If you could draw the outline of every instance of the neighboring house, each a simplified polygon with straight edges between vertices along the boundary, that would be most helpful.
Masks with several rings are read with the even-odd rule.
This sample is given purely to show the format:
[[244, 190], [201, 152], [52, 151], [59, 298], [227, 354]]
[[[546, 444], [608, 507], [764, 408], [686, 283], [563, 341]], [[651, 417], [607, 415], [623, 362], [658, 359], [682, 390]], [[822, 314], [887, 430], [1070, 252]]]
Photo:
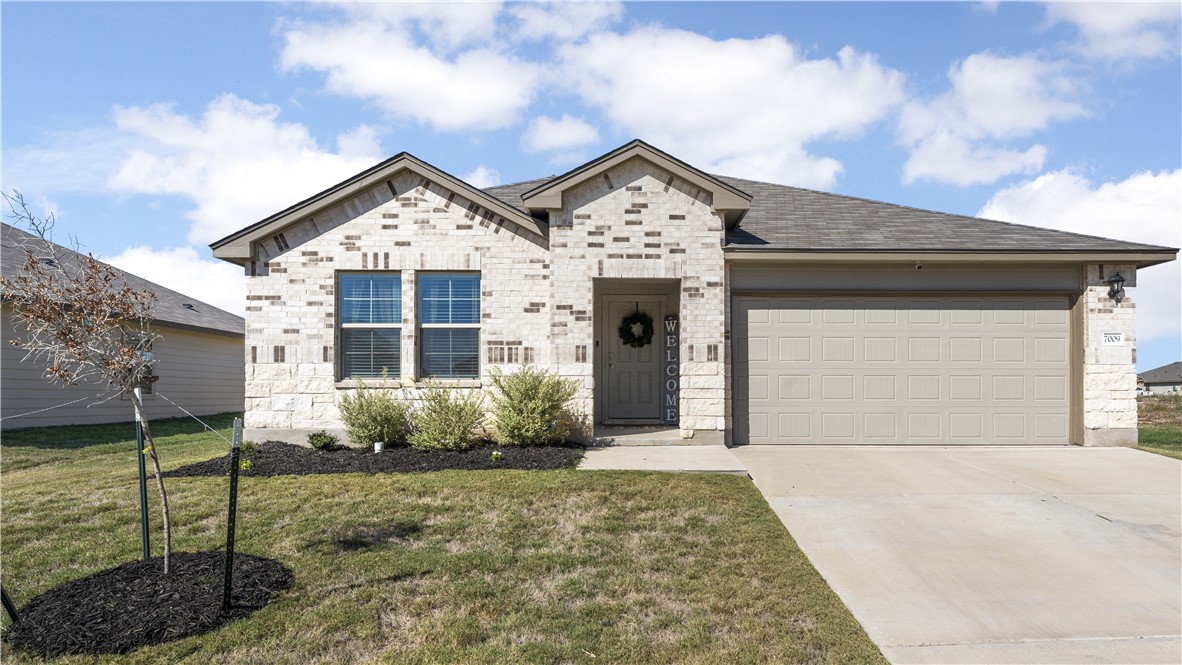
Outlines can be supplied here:
[[[134, 289], [151, 291], [158, 296], [153, 329], [161, 337], [153, 344], [155, 382], [151, 388], [196, 415], [202, 415], [241, 410], [244, 402], [244, 320], [240, 317], [122, 271], [123, 280]], [[134, 417], [132, 405], [122, 396], [97, 404], [91, 399], [29, 415], [21, 415], [106, 392], [106, 386], [93, 383], [67, 387], [44, 378], [44, 365], [25, 359], [25, 352], [8, 341], [22, 338], [23, 329], [9, 303], [2, 304], [2, 350], [0, 354], [0, 408], [3, 429], [37, 426], [131, 421]], [[40, 243], [39, 238], [2, 223], [1, 267], [5, 278], [15, 277], [25, 264], [25, 243]], [[153, 393], [144, 396], [149, 418], [181, 417], [186, 414]], [[59, 255], [68, 260], [80, 258], [74, 251], [59, 246]]]
[[1136, 442], [1133, 301], [1110, 298], [1108, 281], [1118, 272], [1133, 286], [1138, 268], [1174, 260], [1175, 249], [1015, 225], [704, 173], [640, 141], [633, 141], [563, 175], [481, 190], [405, 152], [213, 244], [214, 256], [244, 266], [248, 281], [246, 437], [300, 440], [309, 430], [341, 428], [336, 395], [359, 378], [371, 385], [407, 388], [411, 396], [428, 376], [465, 388], [484, 387], [490, 370], [534, 363], [580, 382], [574, 406], [585, 418], [583, 437], [604, 441], [643, 426], [655, 440], [724, 443], [959, 443], [1128, 445]]
[[1170, 364], [1147, 371], [1138, 375], [1138, 387], [1144, 387], [1148, 394], [1176, 393], [1182, 391], [1182, 362], [1175, 362]]

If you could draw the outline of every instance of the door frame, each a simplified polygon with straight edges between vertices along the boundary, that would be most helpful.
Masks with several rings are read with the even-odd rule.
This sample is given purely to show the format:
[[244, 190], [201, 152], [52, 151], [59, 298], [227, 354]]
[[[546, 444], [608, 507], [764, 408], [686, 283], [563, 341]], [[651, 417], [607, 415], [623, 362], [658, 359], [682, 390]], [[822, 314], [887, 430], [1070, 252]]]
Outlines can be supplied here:
[[[664, 425], [658, 400], [657, 416], [653, 418], [610, 418], [607, 412], [608, 401], [607, 394], [610, 384], [608, 380], [608, 368], [606, 360], [607, 343], [617, 332], [615, 324], [607, 319], [606, 312], [608, 303], [623, 302], [635, 302], [641, 299], [657, 301], [659, 310], [653, 317], [654, 323], [654, 343], [660, 350], [664, 349], [660, 326], [668, 309], [668, 295], [661, 293], [648, 293], [620, 294], [598, 294], [596, 305], [597, 320], [595, 324], [596, 336], [595, 373], [597, 390], [595, 394], [596, 408], [596, 424], [609, 425]], [[654, 373], [654, 395], [660, 395], [662, 390], [661, 356], [658, 352], [658, 371]]]

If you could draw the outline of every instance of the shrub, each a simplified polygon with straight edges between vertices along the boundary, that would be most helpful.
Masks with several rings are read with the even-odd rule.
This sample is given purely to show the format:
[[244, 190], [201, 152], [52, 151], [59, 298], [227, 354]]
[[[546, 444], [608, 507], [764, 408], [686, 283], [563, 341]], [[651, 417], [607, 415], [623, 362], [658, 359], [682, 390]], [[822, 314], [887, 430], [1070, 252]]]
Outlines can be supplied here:
[[563, 408], [576, 392], [578, 385], [576, 381], [559, 377], [546, 370], [527, 365], [515, 373], [505, 374], [495, 369], [491, 374], [493, 390], [490, 394], [499, 442], [505, 445], [538, 445], [565, 440], [571, 430]]
[[369, 446], [379, 440], [391, 445], [405, 443], [410, 427], [410, 407], [406, 402], [395, 399], [386, 392], [367, 389], [359, 378], [353, 394], [341, 394], [338, 406], [349, 440], [356, 445]]
[[307, 436], [307, 440], [311, 447], [320, 451], [329, 451], [336, 450], [339, 446], [339, 437], [322, 430], [311, 433]]
[[409, 437], [411, 447], [424, 450], [468, 450], [480, 441], [475, 431], [482, 425], [484, 418], [483, 400], [478, 393], [452, 389], [430, 380], [423, 391], [423, 400], [413, 412], [413, 430]]

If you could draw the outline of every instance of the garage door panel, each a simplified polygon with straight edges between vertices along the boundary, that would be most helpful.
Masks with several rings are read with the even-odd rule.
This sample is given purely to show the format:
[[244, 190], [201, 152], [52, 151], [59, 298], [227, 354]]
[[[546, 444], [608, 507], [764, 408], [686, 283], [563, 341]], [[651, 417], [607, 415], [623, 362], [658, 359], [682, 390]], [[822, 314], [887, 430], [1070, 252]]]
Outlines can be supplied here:
[[974, 297], [946, 298], [903, 297], [749, 298], [736, 298], [735, 439], [736, 443], [1065, 443], [1069, 435], [1069, 323], [1067, 298]]

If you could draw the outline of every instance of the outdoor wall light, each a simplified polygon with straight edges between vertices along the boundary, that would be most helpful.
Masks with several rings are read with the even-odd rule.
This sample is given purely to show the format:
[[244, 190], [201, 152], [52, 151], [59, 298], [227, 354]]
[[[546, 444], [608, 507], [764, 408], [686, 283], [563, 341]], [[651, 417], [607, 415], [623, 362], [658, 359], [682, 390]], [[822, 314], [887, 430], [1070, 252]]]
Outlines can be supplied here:
[[1108, 293], [1109, 297], [1119, 304], [1122, 301], [1125, 294], [1123, 286], [1126, 279], [1118, 272], [1106, 281], [1110, 286]]

